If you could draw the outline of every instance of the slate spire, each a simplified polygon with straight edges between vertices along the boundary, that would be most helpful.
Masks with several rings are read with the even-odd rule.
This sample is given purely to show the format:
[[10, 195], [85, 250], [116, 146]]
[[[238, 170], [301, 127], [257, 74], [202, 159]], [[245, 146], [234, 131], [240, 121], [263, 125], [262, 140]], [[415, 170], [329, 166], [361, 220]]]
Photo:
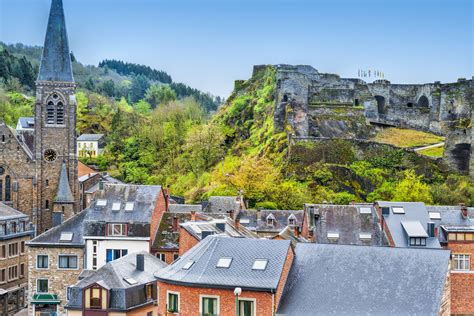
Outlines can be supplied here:
[[74, 202], [74, 199], [70, 188], [69, 183], [67, 172], [66, 164], [63, 162], [61, 169], [61, 172], [59, 182], [57, 195], [55, 201], [56, 202], [67, 203]]
[[67, 33], [62, 0], [52, 0], [51, 8], [48, 23], [47, 30], [39, 72], [38, 79], [40, 81], [49, 81], [74, 82]]

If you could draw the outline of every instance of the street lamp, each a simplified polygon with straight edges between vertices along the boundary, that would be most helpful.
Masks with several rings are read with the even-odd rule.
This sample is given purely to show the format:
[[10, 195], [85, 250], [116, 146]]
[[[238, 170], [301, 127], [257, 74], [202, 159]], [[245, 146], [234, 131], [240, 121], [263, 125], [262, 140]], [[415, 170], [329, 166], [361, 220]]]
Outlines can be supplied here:
[[238, 288], [235, 288], [234, 293], [236, 297], [236, 316], [239, 316], [240, 315], [239, 310], [239, 302], [238, 298], [240, 294], [241, 296], [242, 290], [240, 287], [236, 287]]

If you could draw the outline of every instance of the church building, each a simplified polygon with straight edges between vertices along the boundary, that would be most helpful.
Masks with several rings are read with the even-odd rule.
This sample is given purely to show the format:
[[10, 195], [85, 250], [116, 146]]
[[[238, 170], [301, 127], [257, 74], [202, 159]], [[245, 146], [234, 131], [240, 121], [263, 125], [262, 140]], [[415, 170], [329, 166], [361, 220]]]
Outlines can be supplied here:
[[37, 235], [70, 217], [78, 211], [79, 190], [78, 183], [78, 162], [76, 148], [76, 105], [75, 92], [76, 86], [73, 75], [62, 0], [52, 0], [47, 30], [38, 78], [36, 84], [36, 95], [34, 123], [34, 131], [20, 133], [0, 121], [0, 201], [7, 205], [28, 215], [35, 226]]

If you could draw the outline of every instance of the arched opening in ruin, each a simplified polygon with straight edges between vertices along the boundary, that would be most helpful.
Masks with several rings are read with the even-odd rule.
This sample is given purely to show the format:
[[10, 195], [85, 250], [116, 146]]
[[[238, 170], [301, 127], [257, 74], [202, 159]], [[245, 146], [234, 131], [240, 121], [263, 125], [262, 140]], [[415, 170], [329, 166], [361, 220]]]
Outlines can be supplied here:
[[354, 106], [359, 106], [359, 99], [355, 99], [354, 102]]
[[385, 109], [385, 98], [382, 96], [376, 95], [375, 97], [377, 104], [378, 115], [379, 114], [386, 114]]
[[422, 107], [426, 107], [426, 108], [430, 106], [429, 101], [427, 97], [423, 95], [423, 96], [420, 97], [418, 101], [418, 106]]
[[286, 93], [285, 95], [284, 93], [282, 101], [285, 102], [289, 101], [288, 100], [288, 97]]
[[412, 108], [413, 107], [413, 103], [412, 102], [408, 102], [407, 104], [407, 108], [408, 107]]

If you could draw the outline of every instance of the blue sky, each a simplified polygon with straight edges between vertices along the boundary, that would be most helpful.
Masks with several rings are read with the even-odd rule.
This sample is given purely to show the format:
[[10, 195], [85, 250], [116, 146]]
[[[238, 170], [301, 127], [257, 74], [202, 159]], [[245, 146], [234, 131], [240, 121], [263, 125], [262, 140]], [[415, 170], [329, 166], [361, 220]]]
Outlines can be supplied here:
[[[320, 71], [336, 73], [346, 77], [356, 77], [358, 69], [376, 69], [384, 71], [386, 79], [399, 83], [444, 82], [454, 81], [461, 77], [470, 78], [473, 74], [473, 14], [473, 0], [238, 0], [64, 0], [71, 49], [82, 63], [96, 64], [103, 59], [112, 58], [144, 64], [166, 71], [176, 80], [216, 95], [228, 96], [236, 79], [248, 79], [254, 64], [310, 64]], [[43, 45], [50, 0], [0, 0], [0, 40], [9, 43], [21, 42], [27, 44]]]

